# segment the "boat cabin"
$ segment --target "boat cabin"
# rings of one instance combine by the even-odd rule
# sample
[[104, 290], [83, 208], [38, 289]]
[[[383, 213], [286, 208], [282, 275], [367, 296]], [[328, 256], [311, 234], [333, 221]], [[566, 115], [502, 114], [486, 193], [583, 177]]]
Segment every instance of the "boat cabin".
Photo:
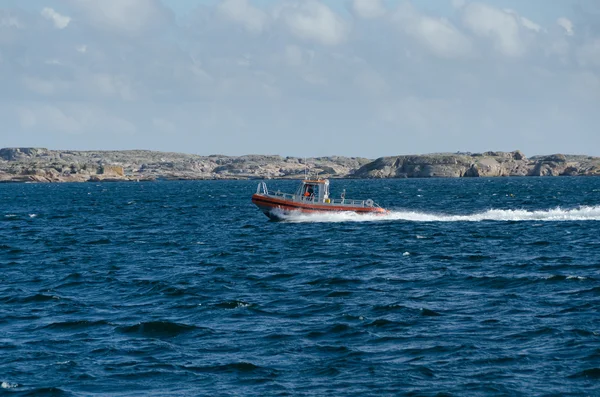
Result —
[[301, 184], [296, 192], [296, 196], [302, 198], [302, 200], [318, 202], [322, 203], [330, 201], [329, 196], [329, 180], [325, 179], [326, 180], [303, 180]]

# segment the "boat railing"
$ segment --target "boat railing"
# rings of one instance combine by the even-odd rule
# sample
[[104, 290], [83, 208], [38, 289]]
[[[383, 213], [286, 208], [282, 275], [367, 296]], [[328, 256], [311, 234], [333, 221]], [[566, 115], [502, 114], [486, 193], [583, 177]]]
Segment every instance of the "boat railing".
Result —
[[362, 200], [342, 199], [332, 199], [330, 200], [331, 204], [339, 205], [358, 206], [365, 206], [366, 202], [366, 200]]
[[265, 182], [259, 182], [258, 186], [257, 187], [256, 194], [263, 194], [267, 195], [269, 194], [267, 186]]
[[342, 206], [363, 207], [379, 207], [377, 204], [372, 202], [372, 200], [363, 200], [341, 199], [327, 199], [323, 202], [319, 202], [319, 200], [315, 197], [305, 197], [287, 193], [277, 191], [269, 193], [270, 196], [273, 196], [287, 200], [303, 202], [310, 203], [314, 203], [334, 205]]
[[274, 195], [275, 195], [284, 199], [289, 200], [295, 201], [296, 199], [296, 195], [288, 193], [285, 193], [277, 191]]
[[297, 200], [298, 195], [297, 197], [295, 194], [285, 193], [278, 190], [274, 192], [268, 192], [266, 189], [266, 185], [262, 190], [262, 192], [260, 190], [260, 184], [257, 190], [257, 194], [262, 194], [263, 191], [265, 195], [267, 195], [276, 197], [289, 200]]

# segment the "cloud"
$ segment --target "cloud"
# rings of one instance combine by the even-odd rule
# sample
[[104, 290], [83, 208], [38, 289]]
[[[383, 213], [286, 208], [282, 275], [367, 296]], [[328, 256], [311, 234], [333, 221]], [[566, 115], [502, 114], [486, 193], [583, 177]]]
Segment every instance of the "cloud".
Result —
[[557, 19], [557, 24], [564, 29], [565, 34], [568, 36], [572, 36], [574, 35], [573, 24], [569, 19], [562, 17]]
[[71, 21], [71, 18], [67, 16], [64, 16], [55, 11], [54, 9], [46, 7], [41, 11], [41, 15], [45, 18], [53, 22], [54, 26], [58, 29], [63, 29], [67, 27]]
[[502, 54], [509, 57], [518, 57], [524, 54], [526, 50], [526, 46], [521, 36], [520, 28], [522, 23], [517, 15], [513, 12], [501, 10], [483, 3], [469, 3], [463, 10], [463, 22], [466, 28], [478, 36], [492, 41], [496, 49]]
[[[12, 45], [22, 36], [25, 29], [26, 24], [22, 15], [19, 15], [12, 10], [0, 9], [0, 50], [2, 45]], [[0, 56], [4, 56], [7, 55], [0, 52]]]
[[8, 10], [4, 10], [0, 9], [0, 28], [15, 28], [19, 29], [24, 27], [23, 26], [19, 19], [14, 15], [11, 14]]
[[[72, 19], [61, 30], [50, 12], [17, 6], [0, 12], [0, 117], [3, 121], [5, 145], [42, 145], [84, 149], [145, 147], [150, 149], [235, 154], [271, 152], [287, 155], [321, 155], [336, 154], [374, 157], [389, 154], [441, 151], [523, 150], [529, 154], [569, 151], [599, 155], [600, 139], [596, 127], [600, 122], [600, 34], [581, 18], [547, 23], [549, 11], [524, 15], [492, 7], [493, 1], [463, 2], [452, 8], [407, 1], [389, 10], [383, 7], [393, 2], [348, 0], [348, 11], [332, 1], [302, 0], [239, 0], [205, 1], [192, 12], [174, 18], [165, 0], [52, 0], [47, 3]], [[281, 131], [298, 137], [309, 131], [320, 138], [318, 148], [309, 139], [290, 145], [281, 141]], [[564, 139], [564, 130], [569, 130], [568, 144]]]
[[331, 46], [340, 44], [346, 39], [350, 29], [346, 21], [324, 4], [315, 0], [305, 0], [298, 2], [288, 2], [279, 7], [275, 12], [275, 18], [281, 20], [290, 32], [296, 37], [304, 40], [317, 42], [323, 45]]
[[529, 19], [519, 15], [516, 11], [509, 9], [504, 9], [503, 11], [508, 14], [511, 15], [519, 21], [521, 26], [525, 28], [538, 33], [542, 31], [542, 27], [538, 24], [534, 22]]
[[428, 50], [435, 55], [442, 58], [459, 58], [470, 55], [472, 49], [472, 45], [468, 37], [462, 34], [448, 19], [432, 17], [423, 14], [418, 11], [409, 3], [402, 3], [392, 15], [392, 21], [402, 30], [417, 41]]
[[108, 32], [132, 35], [138, 35], [149, 30], [163, 26], [171, 22], [173, 17], [172, 12], [167, 9], [159, 0], [104, 0], [100, 1], [94, 0], [63, 0], [72, 7], [80, 12], [83, 18], [94, 27]]
[[382, 16], [387, 12], [381, 0], [354, 0], [352, 3], [352, 10], [353, 14], [361, 18], [366, 19], [370, 19], [377, 18]]
[[218, 14], [225, 18], [240, 24], [247, 30], [253, 33], [259, 33], [263, 31], [268, 22], [268, 17], [266, 13], [260, 9], [249, 4], [248, 0], [224, 0], [216, 6]]

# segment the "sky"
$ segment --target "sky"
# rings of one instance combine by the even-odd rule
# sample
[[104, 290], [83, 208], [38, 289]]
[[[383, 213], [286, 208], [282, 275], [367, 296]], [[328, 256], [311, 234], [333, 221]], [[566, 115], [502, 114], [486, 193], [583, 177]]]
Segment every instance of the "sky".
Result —
[[143, 149], [212, 155], [275, 154], [287, 156], [319, 156], [336, 155], [369, 157], [446, 152], [522, 151], [528, 156], [554, 153], [600, 155], [600, 0], [207, 0], [0, 0], [0, 147], [39, 147], [74, 150], [110, 150]]

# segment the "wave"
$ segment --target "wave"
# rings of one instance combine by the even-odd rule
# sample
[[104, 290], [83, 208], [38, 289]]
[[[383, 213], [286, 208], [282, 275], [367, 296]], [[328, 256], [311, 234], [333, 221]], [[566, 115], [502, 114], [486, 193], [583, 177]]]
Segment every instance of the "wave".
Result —
[[191, 325], [183, 324], [167, 321], [150, 321], [148, 322], [143, 322], [129, 326], [122, 326], [117, 328], [120, 332], [127, 334], [132, 334], [145, 337], [156, 338], [167, 337], [165, 338], [175, 337], [188, 332], [199, 329], [198, 327]]
[[569, 376], [569, 378], [581, 378], [596, 379], [600, 379], [600, 368], [591, 368], [579, 372]]
[[360, 214], [349, 212], [319, 213], [306, 214], [297, 212], [282, 215], [283, 220], [289, 222], [368, 222], [391, 221], [426, 222], [470, 222], [493, 221], [600, 221], [600, 206], [582, 206], [574, 209], [562, 209], [558, 207], [553, 209], [529, 211], [520, 209], [508, 210], [492, 209], [482, 212], [464, 215], [457, 215], [438, 213], [431, 213], [415, 211], [393, 210], [386, 214]]

